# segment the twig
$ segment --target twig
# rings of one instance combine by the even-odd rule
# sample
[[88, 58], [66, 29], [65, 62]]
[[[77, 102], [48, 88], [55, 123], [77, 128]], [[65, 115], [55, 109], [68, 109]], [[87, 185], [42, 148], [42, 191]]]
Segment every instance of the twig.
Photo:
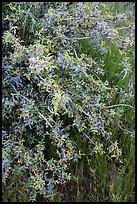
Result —
[[[34, 107], [35, 109], [38, 113], [48, 124], [52, 129], [52, 126], [49, 122], [39, 111], [36, 107]], [[27, 101], [29, 102], [29, 99], [24, 96], [21, 95], [11, 83], [10, 83], [13, 88], [18, 95], [23, 98]]]
[[94, 16], [91, 16], [83, 17], [82, 16], [78, 18], [70, 18], [62, 19], [62, 21], [77, 20], [75, 21], [80, 20], [94, 19], [98, 20], [98, 18]]
[[134, 107], [130, 105], [124, 104], [114, 104], [116, 105], [110, 105], [112, 106], [103, 107], [107, 109], [107, 108], [111, 108], [121, 106], [126, 106], [131, 108], [134, 109]]
[[66, 39], [69, 40], [78, 40], [91, 39], [94, 37], [92, 36], [82, 37], [78, 37], [74, 38], [76, 37], [72, 38], [69, 38], [65, 36]]
[[[86, 67], [88, 70], [90, 72], [95, 75], [97, 79], [103, 83], [102, 81], [94, 71]], [[92, 58], [92, 63], [96, 65], [97, 64]]]
[[95, 145], [95, 144], [88, 136], [88, 135], [83, 132], [82, 132], [91, 142], [91, 143]]
[[123, 128], [118, 124], [117, 124], [120, 129], [128, 133], [132, 134], [136, 133], [134, 131], [130, 131]]
[[17, 94], [18, 95], [23, 98], [29, 102], [29, 99], [24, 96], [21, 95], [11, 83], [10, 84]]
[[125, 27], [117, 28], [117, 30], [119, 30], [131, 28], [131, 26], [129, 26]]
[[[71, 46], [72, 50], [74, 51], [75, 55], [79, 62], [80, 61], [83, 59], [78, 58], [78, 56], [75, 49]], [[87, 69], [94, 74], [97, 78], [99, 80], [102, 82], [100, 78], [99, 78], [97, 74], [90, 69]], [[92, 63], [96, 65], [97, 64], [92, 58]]]
[[76, 51], [71, 45], [72, 50], [74, 51], [75, 55], [78, 60], [79, 62], [80, 60], [77, 55]]
[[35, 108], [39, 114], [48, 124], [52, 129], [52, 126], [46, 118], [39, 112], [37, 108]]

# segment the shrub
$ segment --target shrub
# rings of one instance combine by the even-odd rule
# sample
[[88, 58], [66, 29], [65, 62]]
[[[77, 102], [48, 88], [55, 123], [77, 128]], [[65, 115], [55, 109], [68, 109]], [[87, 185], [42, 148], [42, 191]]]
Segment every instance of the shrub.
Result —
[[[25, 3], [21, 2], [14, 2], [10, 3], [3, 3], [3, 24], [7, 26], [3, 26], [3, 59], [2, 63], [3, 67], [3, 85], [2, 87], [3, 97], [2, 101], [3, 113], [2, 121], [3, 125], [2, 133], [3, 145], [3, 201], [13, 202], [28, 201], [36, 201], [41, 194], [45, 199], [53, 201], [56, 200], [56, 196], [59, 192], [59, 187], [75, 180], [78, 186], [76, 200], [83, 199], [79, 197], [82, 190], [82, 183], [85, 175], [93, 179], [94, 189], [90, 180], [89, 184], [89, 189], [96, 193], [102, 184], [103, 189], [115, 188], [113, 184], [103, 182], [108, 173], [108, 169], [114, 165], [124, 176], [128, 162], [126, 159], [126, 151], [128, 152], [134, 139], [134, 55], [134, 35], [132, 35], [134, 28], [133, 20], [125, 13], [118, 13], [114, 16], [108, 4], [95, 2], [91, 3], [83, 2], [75, 2], [71, 4], [67, 2], [61, 3], [29, 2]], [[128, 150], [124, 149], [122, 142], [129, 143]], [[107, 192], [112, 200], [116, 199], [113, 194]], [[124, 27], [124, 22], [129, 22], [130, 27]], [[125, 31], [125, 35], [121, 30], [131, 29], [129, 33]], [[102, 181], [100, 184], [101, 178], [100, 171], [103, 171]], [[119, 199], [129, 200], [122, 195]], [[89, 193], [94, 201], [95, 195]], [[128, 133], [128, 139], [123, 139]], [[134, 162], [132, 151], [132, 159], [131, 163]], [[5, 7], [9, 10], [6, 14]], [[130, 184], [131, 190], [134, 185]], [[105, 194], [102, 189], [101, 195]]]

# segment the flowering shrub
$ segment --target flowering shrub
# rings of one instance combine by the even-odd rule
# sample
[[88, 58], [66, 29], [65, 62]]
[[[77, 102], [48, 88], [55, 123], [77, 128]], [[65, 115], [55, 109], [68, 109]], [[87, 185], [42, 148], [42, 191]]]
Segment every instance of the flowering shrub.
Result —
[[[92, 162], [91, 155], [104, 157], [108, 162], [112, 162], [121, 168], [124, 162], [123, 150], [119, 138], [115, 138], [115, 133], [112, 129], [116, 124], [119, 134], [128, 134], [129, 138], [133, 138], [134, 132], [134, 126], [129, 126], [125, 117], [130, 115], [133, 122], [134, 118], [134, 77], [132, 77], [132, 83], [128, 80], [134, 74], [133, 57], [131, 61], [131, 55], [134, 50], [134, 36], [127, 35], [123, 37], [121, 33], [122, 26], [129, 20], [127, 15], [121, 14], [114, 15], [110, 13], [108, 5], [105, 3], [76, 2], [71, 5], [69, 2], [59, 3], [55, 2], [51, 3], [45, 2], [14, 2], [10, 3], [3, 3], [3, 39], [2, 84], [2, 101], [3, 115], [2, 119], [3, 127], [2, 131], [3, 149], [3, 161], [2, 165], [3, 179], [3, 199], [9, 202], [13, 201], [17, 202], [24, 201], [36, 201], [39, 195], [52, 200], [56, 194], [59, 185], [63, 185], [74, 177], [71, 170], [83, 155], [87, 155], [88, 166], [91, 166]], [[129, 29], [133, 30], [134, 25], [131, 25]], [[12, 190], [13, 196], [8, 192]], [[5, 7], [7, 11], [5, 14]]]

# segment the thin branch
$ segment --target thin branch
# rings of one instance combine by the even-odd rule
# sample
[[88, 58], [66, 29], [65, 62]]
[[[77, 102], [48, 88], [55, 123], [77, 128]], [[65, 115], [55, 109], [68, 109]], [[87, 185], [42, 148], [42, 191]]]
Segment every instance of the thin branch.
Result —
[[[36, 107], [34, 107], [35, 109], [38, 113], [48, 124], [52, 129], [52, 126], [49, 122], [39, 111]], [[29, 102], [29, 99], [24, 96], [21, 95], [12, 84], [11, 85], [15, 91], [19, 96], [23, 98], [27, 101]]]
[[80, 61], [81, 61], [78, 57], [75, 49], [71, 46], [72, 50], [74, 51], [75, 55], [79, 62]]
[[[83, 59], [78, 58], [78, 56], [75, 49], [71, 46], [72, 50], [74, 51], [75, 55], [79, 62], [80, 61]], [[94, 74], [97, 78], [99, 80], [102, 82], [100, 78], [99, 78], [97, 74], [90, 69], [87, 69]], [[98, 64], [92, 59], [92, 63], [96, 65]], [[86, 66], [86, 68], [87, 68], [87, 67]]]
[[117, 30], [119, 30], [131, 28], [131, 26], [129, 26], [125, 27], [117, 28]]
[[91, 141], [91, 143], [95, 145], [95, 143], [90, 139], [88, 135], [83, 132], [82, 132], [84, 135], [85, 136]]
[[19, 93], [14, 86], [10, 83], [10, 84], [17, 94], [18, 95], [23, 98], [29, 102], [29, 99]]
[[98, 18], [94, 16], [91, 16], [83, 17], [82, 16], [78, 18], [70, 18], [62, 19], [62, 21], [63, 21], [75, 20], [73, 21], [77, 20], [75, 21], [80, 20], [86, 20], [91, 18], [94, 19], [98, 20]]
[[66, 21], [73, 20], [80, 20], [82, 18], [65, 18], [67, 19], [62, 19], [62, 21]]
[[134, 131], [130, 131], [123, 128], [118, 124], [117, 124], [119, 128], [127, 133], [132, 134], [136, 133]]
[[[89, 71], [96, 76], [97, 79], [103, 83], [102, 81], [94, 71], [88, 68], [88, 72]], [[92, 59], [92, 62], [96, 65], [98, 64]], [[86, 66], [86, 68], [87, 68], [87, 67]]]
[[131, 108], [134, 109], [134, 107], [130, 105], [124, 104], [117, 104], [113, 105], [110, 106], [105, 107], [103, 107], [107, 109], [108, 108], [112, 108], [122, 106], [126, 106]]
[[92, 36], [82, 37], [78, 37], [74, 38], [76, 37], [72, 38], [69, 38], [65, 36], [66, 39], [69, 40], [78, 40], [91, 39], [94, 37]]
[[52, 128], [52, 126], [46, 118], [39, 112], [37, 108], [35, 108], [40, 116], [46, 121], [51, 128]]

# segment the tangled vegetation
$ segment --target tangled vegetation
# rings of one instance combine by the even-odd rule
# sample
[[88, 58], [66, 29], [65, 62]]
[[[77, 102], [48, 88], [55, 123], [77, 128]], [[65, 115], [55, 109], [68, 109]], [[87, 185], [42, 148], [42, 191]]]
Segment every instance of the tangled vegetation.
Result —
[[76, 202], [81, 201], [93, 202], [100, 201], [134, 201], [135, 197], [135, 140], [134, 136], [135, 122], [134, 95], [135, 83], [135, 41], [134, 36], [135, 28], [134, 3], [118, 2], [24, 2], [2, 2], [2, 9], [2, 131], [2, 193], [4, 202], [10, 202], [43, 201], [48, 202], [55, 201], [59, 202], [72, 201]]

